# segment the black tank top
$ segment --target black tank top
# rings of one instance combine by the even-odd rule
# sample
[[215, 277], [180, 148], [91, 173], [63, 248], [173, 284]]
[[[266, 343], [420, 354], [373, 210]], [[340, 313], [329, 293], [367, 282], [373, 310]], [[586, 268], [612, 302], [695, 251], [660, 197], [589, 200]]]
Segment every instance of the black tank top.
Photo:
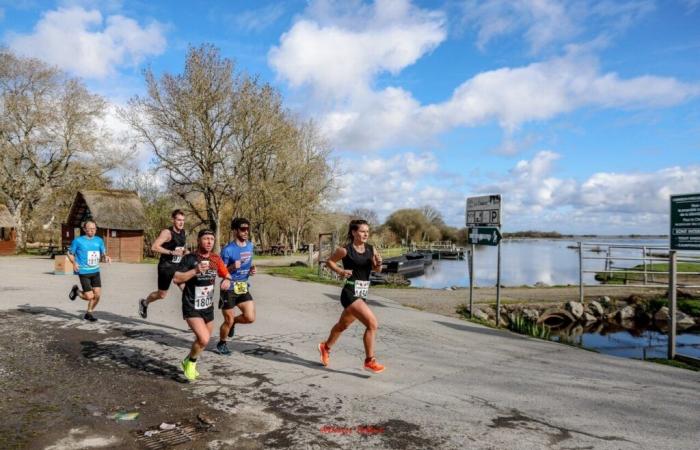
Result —
[[[170, 251], [174, 251], [176, 248], [180, 247], [185, 248], [186, 244], [186, 233], [184, 229], [177, 233], [172, 226], [168, 228], [171, 234], [171, 240], [163, 244], [162, 247]], [[160, 257], [159, 263], [170, 263], [179, 264], [183, 256], [178, 256], [166, 254], [161, 254]]]
[[372, 267], [372, 263], [373, 247], [369, 244], [365, 244], [365, 253], [359, 253], [356, 251], [351, 243], [346, 246], [345, 247], [347, 253], [345, 257], [342, 258], [343, 268], [346, 270], [353, 270], [352, 276], [347, 279], [350, 281], [360, 280], [365, 281], [369, 280]]

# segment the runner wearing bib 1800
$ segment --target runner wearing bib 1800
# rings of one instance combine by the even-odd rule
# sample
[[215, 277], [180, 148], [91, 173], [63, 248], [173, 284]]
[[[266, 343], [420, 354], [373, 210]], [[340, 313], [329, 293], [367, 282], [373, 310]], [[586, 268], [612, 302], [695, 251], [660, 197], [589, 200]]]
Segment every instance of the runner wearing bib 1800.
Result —
[[[366, 328], [363, 338], [366, 356], [364, 366], [366, 370], [376, 373], [384, 372], [384, 366], [377, 362], [374, 355], [374, 344], [376, 331], [378, 326], [376, 318], [365, 301], [367, 297], [370, 283], [370, 275], [373, 270], [377, 272], [381, 270], [382, 261], [381, 257], [374, 247], [367, 243], [369, 235], [369, 226], [365, 220], [352, 220], [349, 226], [347, 246], [336, 249], [326, 263], [328, 267], [346, 280], [341, 292], [341, 303], [344, 309], [338, 321], [331, 330], [328, 339], [318, 345], [321, 361], [325, 367], [329, 364], [331, 347], [336, 343], [342, 332], [347, 329], [357, 318]], [[341, 269], [337, 264], [341, 259], [343, 264]]]
[[[249, 291], [248, 278], [256, 273], [256, 269], [253, 263], [253, 244], [248, 240], [250, 224], [246, 218], [233, 218], [231, 228], [234, 233], [234, 239], [221, 251], [221, 257], [227, 266], [232, 278], [231, 288], [227, 290], [222, 290], [220, 296], [219, 307], [222, 311], [224, 321], [220, 329], [220, 340], [216, 347], [220, 354], [229, 355], [230, 351], [226, 342], [228, 338], [233, 337], [236, 323], [249, 324], [255, 322], [255, 308], [252, 296]], [[234, 316], [234, 310], [236, 306], [241, 310], [241, 314]]]
[[197, 337], [192, 345], [190, 353], [182, 362], [182, 367], [186, 378], [191, 381], [195, 380], [199, 375], [196, 369], [197, 358], [209, 342], [213, 327], [214, 311], [213, 302], [216, 279], [217, 275], [224, 279], [221, 284], [221, 289], [227, 290], [230, 286], [230, 274], [220, 257], [212, 252], [215, 241], [214, 233], [209, 230], [201, 230], [198, 235], [198, 247], [196, 252], [184, 256], [174, 276], [174, 282], [178, 284], [185, 283], [182, 295], [182, 309], [183, 317]]
[[89, 321], [95, 321], [97, 320], [92, 313], [99, 301], [101, 294], [100, 260], [103, 255], [109, 264], [111, 259], [106, 253], [104, 242], [101, 237], [95, 236], [97, 229], [95, 221], [87, 220], [83, 227], [85, 235], [75, 238], [72, 242], [68, 252], [68, 257], [73, 265], [74, 272], [79, 275], [82, 292], [77, 285], [73, 286], [68, 296], [70, 300], [74, 300], [79, 296], [84, 300], [88, 301], [87, 311], [83, 318]]
[[158, 269], [158, 289], [152, 292], [145, 298], [139, 299], [138, 306], [139, 313], [142, 318], [147, 318], [147, 313], [149, 304], [155, 301], [165, 298], [176, 270], [183, 257], [187, 252], [186, 247], [186, 233], [184, 229], [185, 218], [184, 211], [177, 209], [171, 213], [172, 222], [172, 226], [162, 230], [154, 242], [151, 248], [152, 251], [160, 254]]

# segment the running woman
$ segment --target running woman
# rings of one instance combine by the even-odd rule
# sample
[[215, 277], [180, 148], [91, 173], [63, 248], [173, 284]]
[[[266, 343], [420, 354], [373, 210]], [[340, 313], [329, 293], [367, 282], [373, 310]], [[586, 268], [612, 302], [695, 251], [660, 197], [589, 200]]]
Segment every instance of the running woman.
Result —
[[222, 278], [221, 289], [226, 290], [230, 287], [230, 275], [225, 265], [219, 256], [212, 252], [215, 242], [215, 236], [213, 232], [205, 229], [198, 232], [198, 246], [197, 251], [184, 256], [174, 275], [174, 283], [185, 285], [182, 294], [182, 308], [183, 318], [194, 333], [196, 338], [189, 354], [181, 363], [186, 378], [190, 381], [194, 381], [199, 375], [196, 369], [197, 359], [207, 345], [212, 334], [214, 315], [213, 299], [216, 279], [217, 275]]
[[[367, 297], [370, 283], [370, 271], [380, 272], [382, 264], [382, 259], [379, 253], [367, 242], [369, 235], [369, 226], [366, 220], [351, 220], [347, 237], [348, 242], [346, 246], [337, 248], [326, 263], [327, 267], [346, 280], [342, 289], [340, 301], [344, 309], [337, 323], [332, 327], [328, 339], [318, 345], [321, 361], [324, 366], [328, 366], [329, 362], [331, 349], [337, 341], [341, 334], [345, 330], [357, 319], [366, 327], [363, 338], [366, 356], [364, 363], [364, 369], [376, 373], [384, 372], [385, 367], [376, 361], [374, 350], [375, 336], [378, 326], [377, 319], [365, 301]], [[337, 263], [342, 260], [342, 269]]]
[[158, 289], [152, 292], [145, 298], [140, 299], [138, 303], [138, 308], [140, 316], [145, 319], [147, 316], [148, 306], [153, 302], [165, 298], [176, 270], [183, 257], [186, 253], [186, 233], [184, 229], [185, 215], [182, 210], [176, 209], [171, 213], [172, 226], [162, 230], [152, 245], [151, 250], [160, 254], [158, 266], [158, 279], [157, 283]]
[[92, 314], [100, 299], [101, 294], [100, 261], [102, 256], [107, 263], [111, 263], [111, 258], [107, 256], [103, 239], [96, 235], [97, 228], [95, 221], [89, 220], [84, 223], [83, 228], [85, 235], [75, 238], [72, 242], [68, 251], [68, 257], [74, 267], [74, 273], [78, 275], [82, 290], [75, 284], [68, 295], [71, 302], [79, 296], [88, 302], [87, 310], [82, 319], [93, 322], [98, 320]]
[[[252, 296], [249, 291], [248, 277], [256, 274], [256, 269], [253, 263], [253, 244], [249, 240], [250, 222], [244, 218], [234, 218], [231, 223], [231, 228], [234, 233], [234, 239], [224, 247], [221, 253], [222, 260], [226, 264], [232, 279], [230, 290], [221, 290], [220, 295], [219, 307], [222, 311], [224, 319], [220, 329], [220, 340], [216, 347], [220, 354], [227, 355], [231, 353], [227, 345], [227, 338], [233, 337], [236, 323], [249, 324], [255, 322], [255, 308]], [[240, 309], [241, 314], [233, 316], [236, 305]]]

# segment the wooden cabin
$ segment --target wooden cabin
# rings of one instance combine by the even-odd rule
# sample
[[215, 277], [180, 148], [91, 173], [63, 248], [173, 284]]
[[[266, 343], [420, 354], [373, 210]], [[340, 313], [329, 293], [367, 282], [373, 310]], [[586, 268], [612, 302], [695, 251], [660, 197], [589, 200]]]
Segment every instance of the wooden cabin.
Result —
[[62, 248], [67, 249], [75, 237], [84, 234], [81, 226], [87, 220], [94, 220], [97, 226], [97, 236], [102, 237], [105, 242], [107, 253], [114, 261], [129, 262], [139, 262], [143, 260], [145, 216], [142, 204], [136, 192], [120, 190], [84, 190], [77, 193], [70, 210], [66, 223], [62, 224]]
[[7, 207], [0, 204], [0, 255], [11, 255], [16, 253], [16, 224]]

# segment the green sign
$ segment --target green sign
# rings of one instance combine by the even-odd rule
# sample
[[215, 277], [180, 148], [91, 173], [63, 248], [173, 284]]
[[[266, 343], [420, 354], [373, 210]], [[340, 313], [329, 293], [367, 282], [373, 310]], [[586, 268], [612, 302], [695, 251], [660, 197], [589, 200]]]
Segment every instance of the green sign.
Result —
[[469, 228], [468, 239], [469, 244], [481, 245], [488, 245], [495, 246], [499, 243], [502, 238], [499, 228], [495, 227], [475, 227]]
[[673, 195], [670, 198], [670, 249], [675, 250], [693, 250], [700, 251], [700, 192], [695, 194]]

